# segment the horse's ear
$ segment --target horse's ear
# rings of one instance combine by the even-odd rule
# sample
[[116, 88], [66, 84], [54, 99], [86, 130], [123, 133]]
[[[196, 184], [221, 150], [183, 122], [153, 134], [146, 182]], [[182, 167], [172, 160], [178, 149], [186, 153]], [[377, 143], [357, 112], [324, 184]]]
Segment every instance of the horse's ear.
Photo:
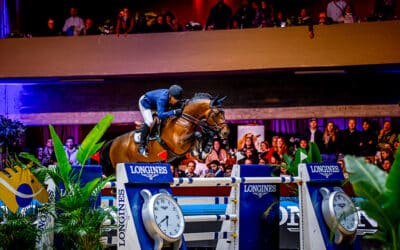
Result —
[[227, 97], [228, 96], [225, 96], [221, 97], [217, 97], [212, 100], [211, 106], [217, 106], [215, 107], [221, 106], [223, 102]]

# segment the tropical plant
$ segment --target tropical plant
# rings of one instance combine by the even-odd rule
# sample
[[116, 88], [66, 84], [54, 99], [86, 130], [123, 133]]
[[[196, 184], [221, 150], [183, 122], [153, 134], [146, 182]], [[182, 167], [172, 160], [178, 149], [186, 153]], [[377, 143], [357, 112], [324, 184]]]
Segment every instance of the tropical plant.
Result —
[[0, 116], [0, 167], [13, 166], [8, 163], [10, 156], [13, 156], [15, 147], [19, 145], [23, 138], [25, 134], [26, 127], [22, 123], [18, 121], [9, 119], [1, 115]]
[[316, 143], [312, 142], [309, 142], [309, 147], [308, 152], [303, 148], [299, 147], [296, 151], [294, 158], [292, 158], [288, 155], [284, 153], [284, 159], [287, 164], [287, 172], [294, 176], [298, 176], [298, 164], [301, 163], [318, 163], [322, 162], [322, 161], [319, 149]]
[[356, 195], [362, 198], [360, 205], [361, 209], [366, 212], [368, 216], [374, 219], [378, 224], [378, 232], [372, 235], [364, 236], [381, 242], [385, 249], [391, 249], [396, 250], [400, 249], [400, 175], [400, 149], [397, 149], [394, 162], [388, 174], [375, 165], [366, 163], [364, 158], [359, 158], [351, 156], [344, 157], [346, 171], [348, 172], [350, 182]]
[[89, 133], [82, 142], [78, 150], [77, 157], [79, 163], [81, 167], [79, 172], [74, 171], [69, 162], [66, 156], [63, 145], [52, 125], [49, 125], [50, 133], [53, 140], [55, 153], [57, 161], [56, 167], [47, 169], [43, 168], [38, 169], [35, 173], [42, 178], [47, 175], [55, 182], [55, 202], [47, 204], [48, 210], [54, 218], [55, 223], [54, 228], [55, 237], [60, 243], [55, 245], [64, 249], [102, 249], [103, 245], [100, 240], [102, 234], [103, 222], [107, 219], [111, 219], [111, 211], [101, 208], [95, 204], [105, 183], [115, 179], [114, 175], [104, 178], [96, 178], [86, 183], [82, 182], [81, 177], [86, 161], [103, 146], [104, 142], [99, 142], [106, 130], [110, 125], [113, 119], [112, 115], [106, 115]]
[[36, 240], [39, 234], [39, 231], [34, 222], [37, 218], [37, 212], [38, 212], [36, 207], [31, 207], [27, 209], [23, 212], [12, 213], [5, 207], [0, 207], [0, 235], [1, 243], [0, 248], [1, 250], [12, 249], [35, 249]]

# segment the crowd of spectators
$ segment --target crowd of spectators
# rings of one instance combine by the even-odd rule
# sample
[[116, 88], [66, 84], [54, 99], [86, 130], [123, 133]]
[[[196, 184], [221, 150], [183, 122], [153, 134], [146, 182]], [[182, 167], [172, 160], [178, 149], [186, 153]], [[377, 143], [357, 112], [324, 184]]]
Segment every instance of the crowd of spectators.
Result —
[[325, 11], [321, 11], [315, 16], [311, 14], [308, 6], [302, 6], [296, 9], [296, 14], [290, 13], [280, 7], [273, 6], [273, 1], [267, 0], [241, 0], [240, 7], [234, 9], [222, 0], [217, 0], [215, 5], [210, 8], [208, 12], [208, 17], [204, 23], [197, 21], [190, 21], [184, 24], [180, 23], [178, 18], [173, 11], [167, 11], [163, 13], [156, 13], [151, 11], [145, 12], [137, 12], [127, 7], [121, 8], [118, 13], [110, 14], [115, 18], [105, 18], [105, 20], [99, 20], [95, 23], [94, 18], [83, 13], [79, 13], [78, 7], [69, 7], [69, 16], [59, 23], [55, 20], [63, 20], [60, 17], [49, 17], [47, 21], [47, 27], [43, 26], [40, 31], [34, 32], [33, 36], [56, 36], [63, 35], [68, 36], [109, 34], [124, 35], [137, 33], [164, 32], [227, 29], [237, 29], [273, 27], [283, 27], [305, 25], [311, 26], [320, 24], [351, 23], [366, 21], [389, 20], [398, 18], [395, 15], [393, 1], [383, 0], [376, 0], [373, 14], [366, 17], [357, 16], [354, 6], [350, 2], [343, 0], [331, 0], [327, 5]]
[[189, 154], [182, 160], [176, 164], [174, 173], [176, 177], [225, 177], [230, 176], [233, 164], [256, 164], [274, 168], [273, 173], [283, 175], [288, 175], [286, 167], [287, 165], [284, 155], [294, 158], [298, 149], [303, 148], [307, 151], [310, 142], [315, 143], [318, 147], [321, 154], [322, 162], [327, 163], [336, 163], [343, 165], [343, 159], [345, 155], [350, 155], [364, 158], [366, 162], [373, 164], [384, 171], [389, 172], [394, 161], [396, 151], [399, 145], [398, 133], [393, 129], [391, 120], [385, 120], [382, 127], [378, 130], [373, 129], [370, 120], [366, 119], [362, 120], [362, 129], [358, 130], [356, 125], [357, 119], [348, 119], [346, 128], [339, 130], [333, 121], [329, 121], [325, 124], [323, 129], [318, 127], [318, 122], [316, 118], [309, 119], [309, 128], [300, 133], [300, 137], [287, 139], [285, 136], [273, 135], [271, 140], [266, 140], [261, 142], [259, 147], [255, 146], [256, 137], [251, 133], [246, 134], [243, 144], [236, 148], [231, 148], [218, 138], [214, 138], [213, 144], [213, 148], [204, 161], [198, 159], [193, 157]]

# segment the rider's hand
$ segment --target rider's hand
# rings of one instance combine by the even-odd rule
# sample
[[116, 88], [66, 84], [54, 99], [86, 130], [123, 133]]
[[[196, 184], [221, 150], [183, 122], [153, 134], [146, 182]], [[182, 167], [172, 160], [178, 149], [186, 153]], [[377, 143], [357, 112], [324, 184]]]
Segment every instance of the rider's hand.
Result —
[[179, 116], [182, 114], [182, 109], [175, 109], [174, 111], [174, 115]]

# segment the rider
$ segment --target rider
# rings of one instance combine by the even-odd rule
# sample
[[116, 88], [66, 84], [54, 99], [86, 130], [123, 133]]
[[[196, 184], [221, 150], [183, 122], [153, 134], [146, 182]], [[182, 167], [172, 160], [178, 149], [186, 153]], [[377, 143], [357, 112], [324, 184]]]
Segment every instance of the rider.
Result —
[[143, 118], [144, 122], [141, 131], [140, 143], [138, 153], [146, 157], [148, 156], [147, 147], [147, 140], [149, 133], [150, 128], [154, 120], [153, 117], [152, 110], [156, 110], [157, 116], [161, 119], [165, 119], [173, 115], [178, 116], [183, 112], [181, 108], [170, 110], [170, 106], [174, 106], [179, 103], [182, 99], [183, 91], [182, 87], [176, 84], [172, 84], [168, 89], [158, 89], [147, 92], [139, 98], [139, 108]]

